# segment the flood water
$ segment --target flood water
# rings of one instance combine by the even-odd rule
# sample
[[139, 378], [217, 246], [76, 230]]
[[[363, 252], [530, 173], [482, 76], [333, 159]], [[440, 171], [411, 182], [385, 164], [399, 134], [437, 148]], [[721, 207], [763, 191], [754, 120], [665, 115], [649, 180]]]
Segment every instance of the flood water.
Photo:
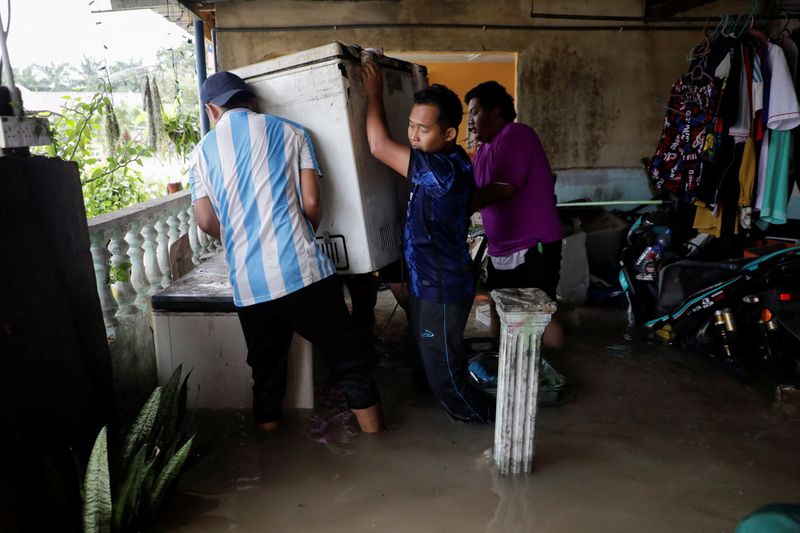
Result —
[[[768, 502], [800, 502], [800, 424], [773, 416], [768, 399], [747, 384], [734, 380], [700, 357], [624, 338], [624, 312], [620, 309], [579, 307], [561, 313], [568, 335], [566, 350], [545, 352], [545, 357], [567, 378], [569, 390], [561, 405], [538, 409], [534, 473], [499, 477], [492, 464], [493, 426], [471, 426], [452, 422], [432, 396], [413, 385], [404, 313], [399, 309], [375, 345], [374, 356], [387, 424], [384, 434], [361, 435], [336, 389], [320, 383], [315, 411], [290, 411], [280, 431], [255, 433], [248, 411], [199, 412], [196, 416], [199, 444], [192, 462], [153, 530], [199, 532], [239, 531], [538, 532], [717, 532], [734, 531], [739, 518]], [[388, 291], [379, 295], [377, 330], [391, 314], [394, 303]], [[485, 328], [471, 321], [467, 337], [487, 335]]]

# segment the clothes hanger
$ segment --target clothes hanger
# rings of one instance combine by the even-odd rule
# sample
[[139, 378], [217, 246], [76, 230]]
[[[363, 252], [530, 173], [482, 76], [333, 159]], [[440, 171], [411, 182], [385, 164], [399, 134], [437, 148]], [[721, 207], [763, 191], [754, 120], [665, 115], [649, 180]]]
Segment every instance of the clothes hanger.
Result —
[[722, 34], [726, 36], [733, 36], [731, 30], [731, 26], [733, 17], [730, 15], [724, 15], [722, 22]]
[[772, 40], [781, 41], [785, 33], [788, 33], [788, 27], [790, 23], [790, 18], [789, 13], [785, 12], [781, 14], [784, 16], [783, 22], [783, 26], [779, 33], [774, 36]]
[[705, 25], [702, 31], [702, 36], [699, 42], [694, 45], [685, 59], [690, 62], [701, 57], [707, 56], [710, 52], [710, 40], [708, 35], [706, 32], [708, 25], [709, 19], [706, 19]]
[[693, 81], [700, 81], [704, 79], [713, 80], [712, 76], [706, 71], [706, 57], [702, 56], [695, 66], [689, 73], [690, 77]]
[[[734, 29], [738, 28], [738, 32], [736, 32], [736, 37], [739, 38], [751, 29], [752, 29], [754, 22], [754, 18], [752, 14], [746, 14], [737, 18], [737, 22]], [[739, 29], [739, 24], [740, 20], [742, 23]]]

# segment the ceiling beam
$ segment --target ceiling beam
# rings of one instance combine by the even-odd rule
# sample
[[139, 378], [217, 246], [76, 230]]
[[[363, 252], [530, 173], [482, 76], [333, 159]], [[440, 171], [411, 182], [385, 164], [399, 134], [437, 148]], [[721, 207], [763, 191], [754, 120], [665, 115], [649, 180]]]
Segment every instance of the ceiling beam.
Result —
[[714, 2], [716, 0], [670, 0], [668, 1], [659, 0], [655, 1], [646, 1], [645, 18], [648, 20], [665, 20], [677, 14]]

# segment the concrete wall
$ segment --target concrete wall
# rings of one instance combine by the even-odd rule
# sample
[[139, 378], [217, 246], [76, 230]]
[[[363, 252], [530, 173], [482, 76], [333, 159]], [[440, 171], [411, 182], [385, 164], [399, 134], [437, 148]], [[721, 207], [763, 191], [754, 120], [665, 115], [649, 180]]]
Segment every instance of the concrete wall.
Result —
[[[304, 49], [337, 40], [396, 51], [487, 51], [518, 52], [517, 96], [520, 120], [533, 126], [539, 132], [554, 168], [640, 168], [640, 158], [652, 155], [660, 132], [664, 106], [672, 83], [686, 68], [685, 55], [698, 38], [699, 31], [659, 32], [625, 31], [537, 31], [441, 29], [376, 29], [273, 32], [229, 32], [224, 28], [276, 26], [299, 26], [368, 23], [432, 23], [540, 25], [549, 24], [581, 24], [573, 21], [530, 20], [530, 0], [377, 0], [373, 1], [297, 0], [233, 0], [216, 4], [220, 68], [232, 68], [256, 62], [270, 53]], [[535, 10], [560, 13], [642, 16], [642, 0], [570, 1], [532, 2]], [[719, 1], [691, 14], [742, 12], [750, 2]]]
[[109, 345], [116, 402], [119, 419], [125, 422], [132, 422], [158, 383], [154, 339], [150, 309], [148, 308], [135, 314], [118, 317], [118, 323], [115, 327], [115, 335]]

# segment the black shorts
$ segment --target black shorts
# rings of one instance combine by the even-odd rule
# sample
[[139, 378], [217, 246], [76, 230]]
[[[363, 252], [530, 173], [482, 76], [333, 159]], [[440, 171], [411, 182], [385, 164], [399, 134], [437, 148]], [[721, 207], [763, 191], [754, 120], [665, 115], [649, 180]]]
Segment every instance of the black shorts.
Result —
[[488, 276], [487, 283], [489, 290], [505, 288], [538, 288], [544, 291], [552, 299], [556, 302], [556, 291], [560, 276], [562, 240], [540, 244], [543, 251], [539, 252], [538, 246], [533, 246], [526, 252], [524, 263], [511, 270], [499, 270], [494, 267], [490, 257], [487, 268]]
[[378, 276], [381, 281], [391, 284], [409, 282], [409, 274], [404, 260], [400, 259], [382, 268], [378, 272]]

